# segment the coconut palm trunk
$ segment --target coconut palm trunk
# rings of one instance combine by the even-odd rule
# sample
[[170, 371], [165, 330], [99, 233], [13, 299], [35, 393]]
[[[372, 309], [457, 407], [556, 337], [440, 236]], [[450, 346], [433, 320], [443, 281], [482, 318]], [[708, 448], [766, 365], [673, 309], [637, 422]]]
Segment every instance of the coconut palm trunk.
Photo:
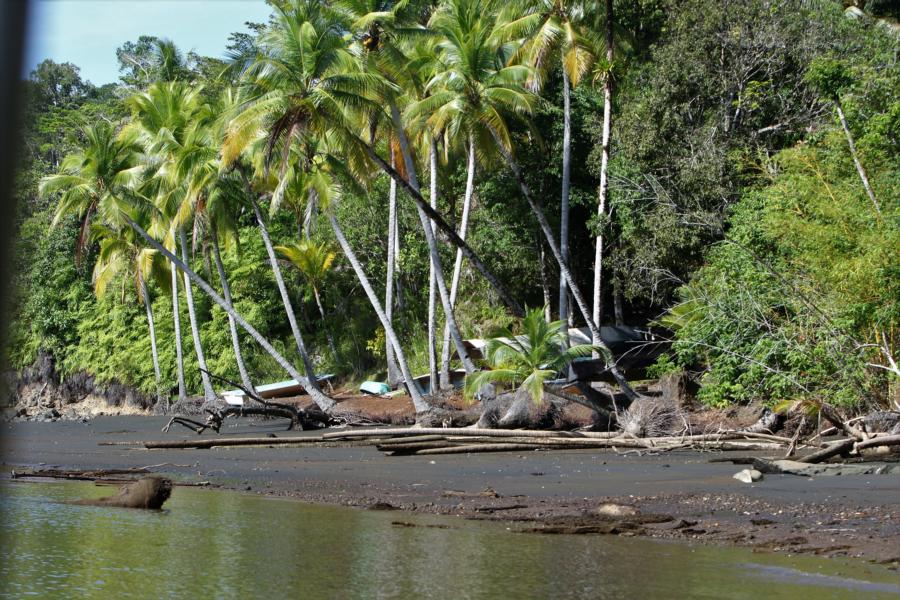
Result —
[[[604, 105], [602, 135], [602, 147], [600, 173], [600, 181], [598, 195], [598, 214], [601, 224], [606, 213], [606, 209], [609, 186], [608, 181], [608, 169], [610, 153], [611, 124], [612, 114], [612, 80], [611, 73], [607, 73], [604, 83]], [[602, 270], [604, 245], [602, 230], [595, 239], [595, 250], [592, 317], [595, 323], [601, 324], [603, 308]], [[614, 57], [613, 34], [613, 11], [612, 0], [606, 0], [606, 56], [607, 64], [611, 65]], [[595, 338], [592, 342], [596, 345], [599, 340]]]
[[314, 402], [326, 413], [331, 411], [336, 404], [332, 399], [325, 395], [295, 368], [284, 356], [280, 354], [262, 334], [251, 325], [205, 281], [176, 256], [165, 248], [129, 217], [123, 213], [123, 218], [148, 244], [166, 257], [175, 267], [196, 284], [242, 328], [293, 378], [309, 392]]
[[157, 403], [162, 399], [162, 381], [157, 346], [155, 327], [153, 313], [148, 288], [145, 280], [139, 268], [137, 274], [140, 286], [142, 302], [145, 306], [151, 343], [151, 349], [157, 394]]
[[[290, 298], [286, 287], [283, 278], [267, 228], [258, 204], [254, 195], [245, 181], [248, 188], [248, 192], [269, 259], [270, 263], [283, 303], [287, 316], [310, 386], [307, 390], [312, 395], [313, 390], [323, 395], [315, 374], [314, 367], [308, 353], [298, 326]], [[320, 405], [320, 408], [326, 409]]]
[[[388, 252], [387, 257], [384, 306], [387, 320], [393, 325], [393, 293], [398, 243], [397, 194], [396, 182], [391, 178], [389, 192]], [[392, 389], [400, 382], [400, 376], [394, 353], [393, 344], [386, 339], [386, 355], [388, 384]], [[395, 166], [392, 152], [391, 165]]]
[[602, 339], [599, 326], [593, 319], [582, 292], [562, 256], [551, 227], [540, 203], [534, 198], [517, 162], [503, 144], [496, 132], [492, 131], [499, 150], [512, 171], [522, 193], [536, 217], [542, 231], [563, 275], [581, 314], [588, 326], [593, 339], [600, 340], [596, 345], [603, 351], [606, 358], [606, 365], [625, 395], [632, 400], [638, 397], [620, 371], [617, 366], [608, 347]]
[[176, 350], [176, 368], [178, 388], [178, 396], [180, 402], [186, 400], [186, 387], [184, 375], [182, 339], [181, 340], [180, 310], [178, 298], [178, 274], [173, 262], [171, 277], [172, 299], [175, 344]]
[[[562, 179], [560, 229], [560, 251], [563, 261], [568, 265], [569, 259], [569, 233], [570, 209], [569, 205], [571, 166], [571, 94], [569, 78], [564, 64], [562, 68], [563, 96], [563, 112], [564, 120], [562, 158]], [[569, 317], [568, 304], [568, 292], [566, 280], [561, 273], [559, 283], [559, 319], [567, 322]]]
[[847, 139], [852, 159], [867, 195], [873, 204], [877, 214], [881, 215], [880, 206], [869, 181], [868, 175], [859, 158], [857, 150], [852, 133], [849, 128], [840, 100], [836, 95], [833, 99], [841, 125]]
[[329, 212], [328, 218], [336, 238], [341, 248], [354, 271], [385, 331], [385, 335], [393, 345], [399, 367], [405, 380], [414, 405], [416, 413], [424, 413], [430, 410], [431, 406], [426, 402], [410, 370], [398, 338], [382, 307], [380, 302], [363, 269], [345, 236], [333, 212]]
[[[231, 315], [228, 315], [229, 328], [234, 352], [238, 368], [243, 386], [248, 390], [255, 393], [255, 389], [249, 376], [244, 360], [240, 345], [240, 341], [235, 320]], [[233, 305], [229, 282], [228, 282], [221, 257], [218, 236], [214, 225], [210, 227], [210, 235], [212, 243], [214, 260], [223, 291], [223, 295], [226, 302], [231, 306]]]
[[[216, 395], [211, 383], [209, 376], [198, 325], [194, 303], [191, 283], [189, 278], [185, 275], [184, 283], [185, 287], [186, 302], [187, 302], [192, 338], [198, 362], [204, 392], [204, 396], [207, 401], [215, 401]], [[182, 260], [186, 265], [188, 262], [187, 240], [185, 232], [183, 227], [178, 227], [178, 233], [182, 256]]]
[[[474, 368], [461, 337], [450, 303], [449, 294], [443, 274], [439, 253], [431, 221], [426, 211], [417, 203], [418, 213], [428, 246], [439, 294], [446, 319], [451, 329], [451, 335], [463, 366], [467, 374], [474, 372]], [[400, 120], [400, 114], [396, 106], [392, 101], [391, 106], [392, 119], [396, 128], [402, 155], [404, 159], [407, 172], [409, 176], [409, 184], [416, 192], [420, 194], [419, 184], [416, 176], [415, 168], [405, 131]], [[436, 213], [436, 208], [431, 210]]]
[[444, 235], [449, 243], [462, 251], [464, 256], [489, 284], [502, 302], [506, 305], [515, 316], [524, 316], [524, 311], [520, 303], [514, 299], [512, 295], [506, 287], [481, 260], [471, 247], [466, 243], [436, 209], [432, 208], [425, 200], [418, 189], [414, 187], [381, 157], [372, 145], [366, 142], [357, 136], [355, 141], [361, 144], [367, 155], [387, 174], [401, 187], [414, 202], [419, 210], [424, 211], [426, 215]]
[[[434, 262], [432, 261], [429, 266], [429, 288], [427, 324], [428, 338], [427, 350], [428, 354], [430, 394], [434, 395], [438, 390], [438, 381], [436, 347], [436, 291], [437, 283]], [[430, 167], [430, 204], [432, 208], [437, 208], [437, 150], [435, 141], [432, 136], [430, 143], [429, 161]], [[434, 235], [434, 224], [429, 220], [428, 226]]]
[[[459, 236], [465, 241], [469, 218], [474, 191], [474, 179], [476, 166], [475, 145], [474, 136], [470, 134], [468, 138], [468, 157], [466, 185], [462, 213], [459, 230]], [[449, 324], [445, 324], [442, 348], [440, 379], [442, 388], [447, 388], [451, 386], [450, 372], [450, 333]], [[458, 292], [463, 257], [461, 250], [457, 249], [453, 274], [451, 282], [450, 299], [451, 307], [455, 308], [455, 304]]]
[[312, 289], [314, 298], [322, 321], [329, 347], [335, 360], [339, 360], [339, 356], [332, 332], [329, 327], [326, 313], [322, 303], [318, 287], [313, 286]]

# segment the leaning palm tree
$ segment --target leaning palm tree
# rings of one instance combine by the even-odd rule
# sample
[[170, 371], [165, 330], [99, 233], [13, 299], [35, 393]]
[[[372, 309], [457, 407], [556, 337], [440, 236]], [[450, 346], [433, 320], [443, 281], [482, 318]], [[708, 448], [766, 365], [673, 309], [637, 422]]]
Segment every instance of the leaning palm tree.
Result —
[[[233, 305], [230, 285], [225, 270], [221, 255], [221, 247], [237, 246], [238, 234], [236, 218], [243, 195], [240, 185], [232, 180], [216, 181], [216, 183], [208, 195], [200, 214], [206, 218], [208, 234], [210, 239], [215, 263], [224, 298], [229, 304]], [[233, 349], [240, 376], [244, 387], [251, 391], [255, 389], [246, 366], [242, 350], [236, 322], [230, 314], [228, 320]]]
[[317, 391], [303, 375], [255, 328], [239, 313], [187, 264], [162, 244], [129, 216], [126, 212], [122, 211], [122, 219], [151, 247], [168, 259], [172, 264], [195, 284], [206, 293], [209, 298], [235, 320], [237, 324], [255, 340], [285, 371], [305, 388], [318, 406], [325, 406], [325, 413], [330, 412], [336, 404], [332, 399]]
[[[183, 203], [194, 208], [196, 214], [195, 231], [199, 230], [198, 224], [204, 225], [211, 243], [213, 256], [225, 300], [232, 304], [231, 290], [221, 256], [221, 247], [238, 241], [237, 219], [245, 202], [243, 187], [235, 173], [222, 173], [219, 149], [224, 124], [222, 119], [197, 119], [189, 129], [184, 142], [178, 149], [175, 168], [178, 177], [188, 182], [186, 195]], [[229, 315], [229, 329], [238, 370], [244, 387], [249, 390], [254, 390], [243, 356], [236, 321]], [[234, 91], [229, 88], [222, 93], [212, 111], [223, 115], [235, 102]]]
[[301, 146], [307, 153], [294, 163], [302, 168], [290, 168], [285, 171], [285, 175], [289, 180], [285, 187], [302, 197], [315, 196], [319, 206], [326, 215], [339, 246], [354, 271], [370, 302], [394, 350], [399, 367], [407, 385], [417, 416], [417, 420], [428, 419], [432, 408], [424, 398], [417, 382], [410, 369], [398, 337], [391, 323], [387, 318], [382, 305], [352, 247], [346, 238], [335, 213], [343, 188], [338, 179], [356, 187], [355, 175], [347, 168], [344, 156], [338, 157], [329, 152], [326, 140], [309, 140]]
[[[383, 69], [394, 73], [404, 70], [408, 59], [400, 52], [398, 44], [428, 34], [415, 20], [426, 11], [418, 2], [396, 2], [392, 0], [337, 0], [334, 4], [359, 43], [361, 53]], [[391, 178], [389, 185], [388, 205], [389, 205], [386, 273], [384, 306], [387, 319], [393, 323], [393, 304], [397, 259], [399, 252], [399, 236], [397, 212], [397, 182]], [[400, 379], [392, 344], [386, 340], [387, 379], [390, 386], [394, 387]], [[390, 162], [393, 169], [402, 163], [397, 137], [391, 134], [388, 144], [391, 155]], [[435, 355], [433, 349], [434, 337], [429, 330], [429, 362], [431, 368]], [[378, 122], [379, 113], [369, 115], [370, 127], [373, 131], [383, 124]], [[433, 294], [430, 288], [429, 297], [429, 326], [433, 323]], [[432, 389], [435, 389], [436, 375], [432, 367]]]
[[65, 157], [58, 172], [42, 179], [39, 188], [39, 193], [46, 198], [59, 192], [60, 197], [55, 209], [52, 226], [56, 227], [62, 218], [75, 214], [81, 221], [80, 229], [75, 248], [76, 260], [81, 260], [90, 238], [91, 224], [98, 219], [103, 223], [116, 224], [120, 222], [117, 211], [123, 200], [121, 192], [137, 175], [139, 168], [135, 166], [139, 149], [135, 136], [119, 135], [114, 125], [103, 120], [82, 130], [84, 143], [81, 149]]
[[525, 412], [529, 401], [539, 404], [543, 402], [545, 391], [557, 396], [569, 396], [548, 382], [557, 377], [576, 358], [589, 356], [600, 349], [592, 345], [586, 344], [569, 346], [565, 321], [561, 320], [549, 323], [544, 318], [544, 309], [528, 310], [521, 324], [521, 333], [516, 334], [509, 328], [501, 329], [488, 342], [485, 349], [485, 358], [490, 368], [467, 377], [464, 390], [467, 397], [471, 398], [486, 385], [492, 384], [516, 389], [516, 399], [500, 422], [501, 426], [520, 422]]
[[[434, 63], [410, 60], [402, 44], [405, 39], [427, 35], [427, 30], [407, 15], [407, 23], [403, 18], [403, 11], [410, 5], [399, 2], [392, 10], [382, 11], [383, 17], [373, 18], [371, 14], [362, 16], [350, 25], [365, 25], [365, 31], [354, 48], [365, 68], [393, 85], [379, 87], [380, 99], [388, 108], [385, 119], [393, 128], [400, 150], [409, 185], [416, 191], [421, 191], [408, 131], [401, 114], [401, 105], [421, 95], [424, 83], [433, 71]], [[435, 348], [436, 332], [435, 325], [435, 286], [458, 354], [467, 373], [472, 372], [474, 368], [460, 334], [451, 304], [449, 289], [443, 274], [433, 223], [422, 206], [417, 206], [417, 211], [430, 253], [430, 270], [428, 348], [430, 372], [432, 381], [432, 393], [437, 389], [437, 376]], [[431, 172], [430, 209], [436, 211], [436, 150], [433, 134], [429, 146]]]
[[313, 0], [297, 0], [276, 5], [270, 26], [259, 41], [260, 54], [246, 69], [241, 77], [244, 94], [227, 126], [222, 151], [223, 167], [237, 165], [243, 176], [258, 222], [298, 348], [312, 384], [317, 386], [312, 363], [305, 348], [280, 272], [276, 255], [258, 204], [255, 190], [239, 159], [260, 139], [264, 147], [256, 154], [263, 166], [256, 172], [263, 188], [271, 178], [270, 167], [278, 166], [277, 184], [271, 194], [270, 211], [275, 213], [281, 207], [290, 178], [284, 176], [290, 165], [289, 159], [293, 146], [312, 134], [323, 135], [335, 121], [347, 125], [344, 110], [345, 103], [363, 101], [359, 92], [377, 84], [377, 78], [361, 72], [346, 47], [341, 24], [329, 7]]
[[[427, 96], [409, 108], [406, 116], [413, 121], [424, 120], [429, 131], [442, 132], [449, 139], [464, 138], [467, 149], [467, 180], [459, 236], [465, 240], [474, 189], [476, 153], [482, 153], [490, 144], [492, 127], [504, 131], [505, 137], [509, 136], [504, 115], [519, 112], [530, 112], [534, 97], [520, 90], [530, 72], [526, 67], [506, 65], [515, 47], [499, 36], [496, 22], [482, 1], [454, 0], [441, 5], [428, 24], [439, 37], [436, 46], [439, 66], [426, 85]], [[441, 366], [441, 385], [449, 386], [450, 330], [445, 327]], [[451, 309], [457, 294], [463, 253], [458, 249], [450, 293]]]
[[321, 299], [321, 288], [331, 270], [332, 265], [336, 255], [326, 242], [318, 243], [310, 239], [303, 239], [291, 244], [276, 246], [275, 250], [300, 271], [306, 281], [318, 309], [333, 357], [337, 360], [338, 354]]
[[[114, 125], [103, 120], [83, 130], [84, 146], [79, 150], [69, 155], [63, 160], [59, 173], [43, 178], [39, 190], [43, 197], [60, 194], [53, 221], [53, 227], [66, 215], [76, 214], [82, 221], [76, 245], [76, 260], [80, 260], [88, 241], [92, 223], [98, 221], [104, 225], [115, 229], [124, 224], [120, 210], [128, 203], [129, 191], [138, 181], [143, 168], [138, 163], [140, 148], [136, 132], [127, 130], [117, 132]], [[176, 363], [179, 399], [185, 399], [186, 393], [181, 356], [180, 331], [177, 306], [177, 290], [172, 288], [173, 295], [177, 359]], [[176, 281], [176, 275], [173, 269], [173, 285]]]

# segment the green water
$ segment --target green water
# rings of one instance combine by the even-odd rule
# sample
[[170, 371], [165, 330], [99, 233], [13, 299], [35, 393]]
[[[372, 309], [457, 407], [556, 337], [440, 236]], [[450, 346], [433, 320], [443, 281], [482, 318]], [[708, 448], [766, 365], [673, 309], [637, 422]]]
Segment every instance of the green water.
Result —
[[[515, 533], [498, 524], [314, 505], [234, 493], [178, 488], [162, 512], [63, 505], [62, 500], [108, 495], [112, 488], [72, 483], [23, 483], [0, 485], [0, 521], [4, 538], [0, 563], [0, 597], [83, 598], [456, 598], [716, 598], [814, 599], [837, 598], [895, 598], [900, 596], [900, 577], [888, 570], [857, 563], [756, 554], [747, 550], [704, 547], [604, 536], [549, 536]], [[416, 523], [421, 527], [400, 526], [394, 522]]]

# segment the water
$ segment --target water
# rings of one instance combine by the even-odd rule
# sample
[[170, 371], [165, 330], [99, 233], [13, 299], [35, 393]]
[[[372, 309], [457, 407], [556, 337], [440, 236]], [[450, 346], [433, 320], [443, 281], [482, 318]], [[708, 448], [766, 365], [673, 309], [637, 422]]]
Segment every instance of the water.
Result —
[[59, 482], [34, 484], [21, 483], [0, 485], [0, 528], [5, 539], [0, 560], [0, 596], [55, 598], [370, 598], [642, 598], [780, 599], [897, 598], [900, 594], [900, 576], [885, 569], [857, 563], [756, 554], [748, 550], [705, 547], [605, 536], [554, 536], [514, 533], [501, 524], [306, 504], [235, 493], [176, 488], [164, 512], [63, 505], [62, 500], [109, 495], [115, 489], [87, 484]]

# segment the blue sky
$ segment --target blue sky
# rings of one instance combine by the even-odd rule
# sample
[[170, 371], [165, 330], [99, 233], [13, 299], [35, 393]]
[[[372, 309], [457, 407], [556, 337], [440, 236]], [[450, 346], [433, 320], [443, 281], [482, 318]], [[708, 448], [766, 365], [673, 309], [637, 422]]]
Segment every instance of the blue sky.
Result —
[[142, 34], [170, 38], [184, 53], [193, 50], [202, 55], [222, 57], [228, 36], [233, 31], [245, 31], [244, 21], [265, 22], [271, 10], [263, 0], [32, 0], [25, 68], [25, 75], [44, 59], [49, 58], [57, 62], [70, 62], [80, 67], [82, 78], [98, 85], [117, 81], [119, 72], [114, 50], [128, 40], [136, 40]]

